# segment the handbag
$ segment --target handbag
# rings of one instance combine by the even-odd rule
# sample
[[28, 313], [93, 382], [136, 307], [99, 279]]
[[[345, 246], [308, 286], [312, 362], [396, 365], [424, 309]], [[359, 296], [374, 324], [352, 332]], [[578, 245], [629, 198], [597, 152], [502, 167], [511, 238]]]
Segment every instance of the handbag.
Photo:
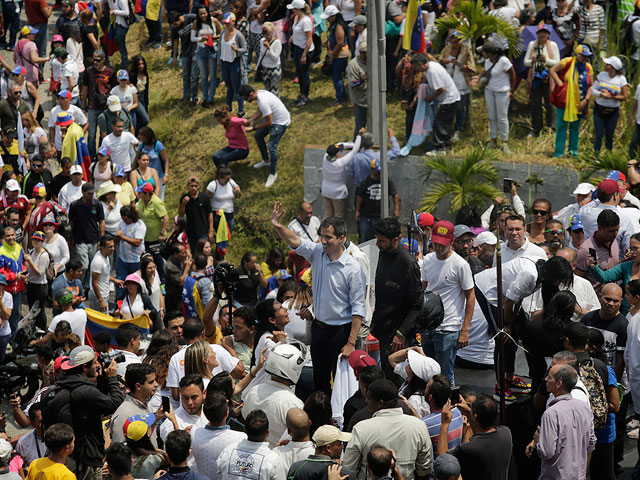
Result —
[[[563, 85], [556, 85], [550, 95], [550, 101], [555, 107], [560, 108], [566, 108], [567, 82], [564, 82]], [[564, 68], [560, 74], [558, 78], [564, 79], [565, 76], [575, 59], [572, 59]]]
[[264, 78], [264, 68], [262, 64], [265, 55], [266, 55], [267, 51], [266, 49], [263, 55], [262, 55], [257, 64], [254, 76], [254, 81], [257, 82], [262, 82]]
[[601, 117], [605, 119], [607, 119], [611, 117], [619, 111], [619, 107], [609, 107], [603, 106], [596, 102], [595, 102], [594, 106], [595, 112], [596, 113]]

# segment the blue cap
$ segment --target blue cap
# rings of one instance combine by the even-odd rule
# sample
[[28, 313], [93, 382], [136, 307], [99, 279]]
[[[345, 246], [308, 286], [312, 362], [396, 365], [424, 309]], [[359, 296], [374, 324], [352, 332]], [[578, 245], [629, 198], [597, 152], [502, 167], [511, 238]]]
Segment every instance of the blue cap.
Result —
[[117, 71], [117, 79], [120, 80], [129, 80], [129, 75], [127, 71], [128, 70], [121, 69]]
[[116, 165], [113, 172], [114, 176], [119, 177], [125, 177], [126, 175], [126, 173], [124, 167], [119, 165]]
[[22, 66], [15, 66], [13, 70], [12, 69], [12, 74], [19, 75], [25, 75], [26, 71], [26, 69]]
[[569, 222], [569, 229], [572, 230], [584, 229], [583, 224], [582, 222], [579, 214], [575, 214], [570, 217]]
[[409, 247], [409, 242], [408, 238], [405, 237], [401, 239], [400, 244], [403, 247], [407, 249], [412, 253], [416, 253], [418, 250], [418, 243], [416, 239], [411, 239], [411, 247]]
[[103, 145], [99, 148], [97, 153], [103, 156], [109, 156], [109, 154], [110, 152], [108, 147], [104, 145]]
[[6, 285], [8, 284], [6, 276], [2, 274], [0, 274], [0, 285]]
[[282, 269], [277, 272], [276, 273], [276, 278], [281, 280], [285, 280], [291, 278], [293, 278], [292, 277], [286, 269]]
[[469, 233], [475, 236], [468, 226], [463, 224], [460, 224], [455, 226], [454, 231], [454, 237], [457, 238], [465, 234]]
[[589, 57], [593, 55], [593, 54], [589, 46], [585, 44], [577, 45], [576, 50], [575, 49], [576, 54], [580, 54], [586, 57]]
[[380, 172], [381, 168], [381, 164], [379, 159], [372, 159], [370, 163], [370, 168], [374, 169], [378, 172]]
[[621, 181], [626, 182], [626, 177], [623, 173], [618, 170], [610, 170], [605, 178], [605, 179], [609, 179], [617, 181]]

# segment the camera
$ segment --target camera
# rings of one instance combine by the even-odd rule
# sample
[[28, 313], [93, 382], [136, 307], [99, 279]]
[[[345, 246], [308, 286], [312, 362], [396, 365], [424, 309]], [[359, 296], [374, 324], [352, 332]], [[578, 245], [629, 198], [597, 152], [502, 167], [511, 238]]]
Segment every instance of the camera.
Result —
[[114, 359], [116, 363], [122, 363], [126, 361], [124, 353], [120, 352], [114, 352], [110, 353], [99, 353], [98, 360], [103, 370], [109, 366]]
[[535, 53], [536, 57], [535, 62], [535, 67], [534, 67], [536, 72], [541, 72], [545, 70], [546, 70], [545, 64], [540, 58], [543, 54], [544, 48], [541, 46], [536, 46], [535, 49]]
[[220, 263], [214, 270], [213, 280], [216, 285], [221, 285], [223, 290], [228, 294], [233, 291], [233, 290], [239, 281], [239, 275], [233, 264], [227, 263]]

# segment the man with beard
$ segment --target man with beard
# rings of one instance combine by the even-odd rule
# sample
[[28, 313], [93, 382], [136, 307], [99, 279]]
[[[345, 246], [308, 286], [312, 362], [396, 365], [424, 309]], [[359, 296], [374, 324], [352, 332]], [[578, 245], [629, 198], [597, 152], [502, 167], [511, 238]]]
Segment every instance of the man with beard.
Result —
[[455, 225], [454, 234], [453, 250], [470, 264], [471, 253], [475, 242], [475, 235], [466, 224]]
[[495, 253], [497, 242], [497, 236], [492, 232], [486, 231], [480, 233], [475, 239], [474, 249], [476, 250], [476, 256], [472, 255], [469, 262], [471, 267], [472, 273], [474, 275], [486, 269], [493, 267], [493, 258]]
[[544, 234], [545, 240], [551, 256], [555, 256], [557, 253], [563, 246], [565, 238], [565, 232], [564, 228], [562, 224], [559, 220], [552, 219], [546, 222], [546, 228]]

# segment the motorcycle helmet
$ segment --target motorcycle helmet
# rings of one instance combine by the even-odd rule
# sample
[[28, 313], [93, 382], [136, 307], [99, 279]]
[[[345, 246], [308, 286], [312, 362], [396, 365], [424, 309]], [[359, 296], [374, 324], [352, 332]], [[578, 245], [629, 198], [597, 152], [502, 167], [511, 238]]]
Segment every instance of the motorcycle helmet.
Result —
[[417, 331], [421, 333], [433, 331], [439, 326], [440, 326], [444, 318], [444, 308], [439, 293], [431, 291], [425, 291], [423, 298], [423, 303], [421, 309], [416, 318], [416, 325]]
[[297, 383], [308, 357], [308, 350], [305, 344], [297, 340], [290, 340], [288, 339], [275, 345], [271, 350], [266, 360], [264, 368], [266, 372], [277, 377], [295, 384]]

